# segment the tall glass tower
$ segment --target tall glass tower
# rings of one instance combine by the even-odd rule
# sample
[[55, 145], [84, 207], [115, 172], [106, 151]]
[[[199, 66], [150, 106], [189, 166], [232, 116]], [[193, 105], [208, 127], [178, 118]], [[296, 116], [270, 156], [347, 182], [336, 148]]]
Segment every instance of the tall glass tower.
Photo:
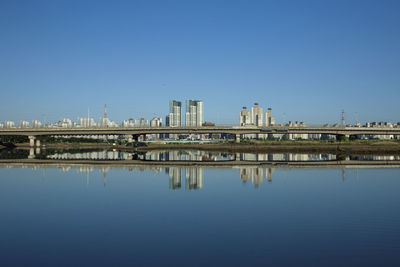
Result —
[[170, 107], [169, 114], [169, 126], [181, 126], [181, 109], [182, 103], [179, 101], [174, 100], [170, 100], [170, 104], [169, 109]]
[[186, 107], [185, 122], [186, 126], [202, 126], [203, 122], [203, 101], [199, 100], [186, 100]]

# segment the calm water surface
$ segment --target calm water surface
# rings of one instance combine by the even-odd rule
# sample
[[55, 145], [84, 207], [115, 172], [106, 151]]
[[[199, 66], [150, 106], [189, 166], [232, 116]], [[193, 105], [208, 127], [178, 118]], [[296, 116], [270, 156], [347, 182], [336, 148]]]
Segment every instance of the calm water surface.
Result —
[[312, 169], [241, 167], [228, 168], [168, 167], [117, 168], [85, 165], [52, 167], [32, 166], [25, 168], [2, 164], [0, 168], [0, 266], [134, 266], [164, 265], [179, 266], [247, 266], [251, 265], [292, 266], [355, 266], [400, 266], [400, 168], [351, 169], [330, 168]]

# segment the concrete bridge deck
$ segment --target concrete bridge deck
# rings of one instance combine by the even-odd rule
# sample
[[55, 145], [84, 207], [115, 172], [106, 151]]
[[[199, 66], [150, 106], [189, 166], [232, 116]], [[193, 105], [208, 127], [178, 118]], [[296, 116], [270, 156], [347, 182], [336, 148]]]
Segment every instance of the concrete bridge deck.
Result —
[[271, 127], [225, 126], [186, 127], [175, 127], [164, 126], [160, 127], [118, 127], [96, 128], [80, 128], [76, 127], [72, 128], [0, 128], [0, 136], [5, 135], [36, 136], [63, 135], [132, 135], [155, 134], [236, 134], [319, 134], [342, 135], [400, 135], [400, 128], [393, 128], [347, 127], [333, 127], [313, 126], [297, 127], [275, 126]]

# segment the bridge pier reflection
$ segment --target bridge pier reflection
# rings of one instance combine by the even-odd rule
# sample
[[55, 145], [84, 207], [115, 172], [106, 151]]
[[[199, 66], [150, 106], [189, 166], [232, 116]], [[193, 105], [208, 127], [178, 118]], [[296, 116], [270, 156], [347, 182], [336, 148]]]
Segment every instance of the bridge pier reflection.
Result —
[[30, 147], [39, 147], [41, 146], [41, 142], [43, 138], [44, 137], [32, 136], [28, 136], [29, 140]]
[[36, 140], [35, 136], [28, 136], [30, 145], [32, 147], [36, 146], [35, 145], [35, 138]]
[[29, 151], [28, 159], [32, 159], [36, 158], [36, 155], [39, 155], [41, 152], [41, 148], [39, 147], [33, 148], [35, 147], [31, 147]]

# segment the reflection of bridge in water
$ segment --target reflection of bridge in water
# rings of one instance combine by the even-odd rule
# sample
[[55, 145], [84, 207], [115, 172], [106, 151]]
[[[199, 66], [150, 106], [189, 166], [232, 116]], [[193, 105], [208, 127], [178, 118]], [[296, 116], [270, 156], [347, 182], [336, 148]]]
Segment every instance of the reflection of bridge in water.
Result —
[[136, 163], [140, 160], [144, 164], [155, 164], [159, 163], [163, 165], [171, 163], [173, 164], [195, 162], [202, 162], [206, 165], [212, 165], [213, 161], [217, 165], [224, 165], [224, 161], [228, 165], [236, 164], [237, 162], [241, 162], [240, 164], [247, 162], [251, 162], [284, 164], [284, 163], [293, 164], [299, 163], [301, 165], [314, 165], [319, 162], [329, 165], [333, 162], [346, 161], [400, 161], [400, 155], [338, 155], [326, 153], [257, 153], [242, 153], [220, 152], [214, 152], [194, 150], [181, 150], [159, 151], [137, 152], [131, 152], [116, 150], [88, 151], [86, 152], [58, 152], [46, 155], [46, 151], [39, 148], [30, 148], [28, 159], [34, 159], [65, 160], [72, 161], [77, 160], [110, 161], [124, 161], [132, 163]]

